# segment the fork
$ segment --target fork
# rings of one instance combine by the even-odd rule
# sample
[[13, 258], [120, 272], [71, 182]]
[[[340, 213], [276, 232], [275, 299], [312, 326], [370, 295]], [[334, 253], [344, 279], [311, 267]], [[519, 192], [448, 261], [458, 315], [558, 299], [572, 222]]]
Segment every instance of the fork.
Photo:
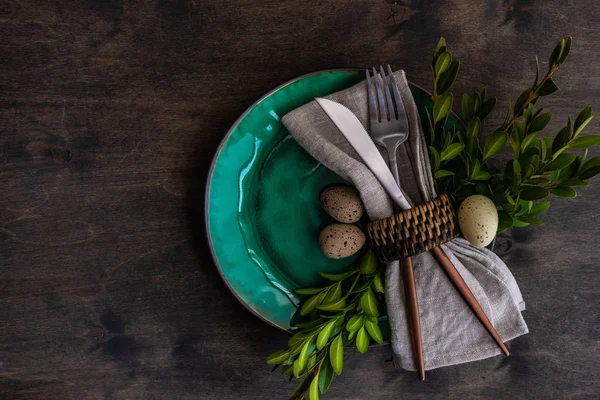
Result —
[[[373, 78], [367, 68], [366, 73], [371, 137], [376, 144], [386, 148], [389, 166], [396, 183], [400, 186], [399, 174], [396, 156], [398, 147], [408, 139], [409, 133], [408, 121], [403, 101], [393, 75], [390, 65], [387, 65], [388, 75], [384, 72], [383, 66], [380, 66], [382, 84], [379, 83], [377, 70], [373, 68]], [[412, 259], [410, 257], [401, 260], [401, 264], [407, 304], [407, 314], [414, 358], [420, 380], [425, 380], [425, 373], [423, 349], [420, 328], [420, 319]]]
[[[405, 108], [390, 66], [387, 65], [388, 72], [387, 77], [381, 65], [380, 69], [382, 84], [379, 83], [377, 70], [373, 68], [374, 77], [370, 77], [370, 71], [366, 70], [371, 135], [374, 142], [386, 148], [390, 168], [399, 187], [400, 185], [396, 156], [397, 147], [408, 138], [409, 130]], [[421, 380], [425, 379], [424, 361], [416, 287], [412, 262], [410, 257], [401, 260], [404, 285], [408, 311], [408, 319], [415, 363]], [[450, 260], [439, 247], [434, 247], [430, 251], [470, 308], [493, 339], [501, 349], [504, 354], [508, 356], [509, 352], [473, 294]]]
[[382, 84], [379, 83], [378, 74], [373, 66], [373, 77], [371, 77], [368, 69], [366, 70], [371, 136], [375, 143], [385, 148], [388, 156], [389, 165], [393, 176], [399, 185], [399, 175], [396, 157], [398, 147], [408, 139], [409, 133], [408, 121], [403, 101], [393, 75], [390, 65], [387, 65], [388, 73], [387, 77], [382, 66], [380, 66], [380, 71]]

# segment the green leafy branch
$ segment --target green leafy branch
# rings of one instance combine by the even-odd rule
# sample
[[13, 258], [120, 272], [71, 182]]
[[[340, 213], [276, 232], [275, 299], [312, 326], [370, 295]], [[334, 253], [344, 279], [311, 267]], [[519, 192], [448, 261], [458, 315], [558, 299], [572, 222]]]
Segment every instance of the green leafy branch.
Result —
[[302, 302], [299, 312], [306, 320], [295, 325], [298, 329], [289, 340], [287, 349], [279, 350], [268, 357], [267, 363], [275, 365], [274, 370], [282, 366], [282, 374], [293, 379], [302, 379], [290, 399], [306, 399], [307, 394], [313, 400], [318, 400], [319, 394], [327, 391], [334, 376], [334, 372], [338, 375], [342, 373], [343, 366], [344, 348], [355, 346], [360, 353], [365, 353], [368, 349], [370, 342], [383, 343], [383, 337], [377, 321], [379, 314], [376, 292], [384, 293], [383, 270], [379, 266], [373, 252], [369, 250], [361, 260], [359, 267], [342, 274], [318, 273], [332, 283], [320, 288], [305, 288], [296, 290], [297, 294], [311, 296]]
[[[540, 98], [554, 93], [559, 89], [553, 79], [553, 75], [565, 61], [571, 49], [572, 40], [568, 36], [558, 43], [551, 54], [547, 73], [540, 80], [539, 63], [536, 56], [536, 74], [532, 86], [524, 90], [515, 102], [514, 108], [509, 104], [508, 111], [502, 125], [487, 136], [481, 149], [480, 142], [485, 125], [485, 120], [493, 110], [497, 102], [496, 98], [486, 98], [486, 88], [477, 89], [472, 95], [464, 94], [461, 100], [461, 115], [466, 127], [462, 129], [450, 118], [454, 97], [449, 91], [457, 75], [459, 62], [454, 60], [443, 38], [439, 42], [434, 53], [432, 64], [433, 92], [431, 112], [426, 110], [426, 125], [430, 134], [428, 138], [432, 169], [438, 191], [451, 194], [457, 202], [473, 194], [482, 194], [492, 199], [498, 207], [503, 207], [499, 212], [499, 231], [531, 224], [542, 225], [542, 221], [537, 217], [545, 212], [551, 204], [547, 201], [533, 203], [550, 195], [569, 198], [576, 197], [575, 186], [588, 186], [587, 180], [600, 173], [600, 156], [587, 160], [587, 149], [600, 143], [600, 135], [580, 135], [593, 117], [591, 108], [587, 107], [580, 112], [573, 125], [569, 117], [566, 126], [553, 138], [539, 138], [551, 119], [552, 114], [540, 108], [536, 110], [535, 105]], [[502, 172], [489, 168], [487, 163], [508, 144], [513, 148], [513, 157]], [[566, 150], [586, 149], [584, 155], [576, 155]], [[457, 65], [453, 70], [450, 64]]]

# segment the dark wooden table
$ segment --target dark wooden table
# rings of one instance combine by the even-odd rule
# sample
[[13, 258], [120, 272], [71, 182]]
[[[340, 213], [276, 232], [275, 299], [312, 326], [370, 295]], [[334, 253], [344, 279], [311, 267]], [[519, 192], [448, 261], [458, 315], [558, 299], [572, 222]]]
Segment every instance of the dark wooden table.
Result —
[[[551, 133], [586, 105], [600, 103], [599, 14], [594, 0], [397, 1], [166, 0], [144, 1], [107, 0], [74, 2], [21, 0], [0, 2], [0, 381], [0, 399], [285, 399], [295, 388], [263, 363], [267, 355], [286, 344], [286, 336], [253, 317], [228, 293], [211, 258], [204, 233], [203, 198], [208, 167], [220, 140], [237, 117], [257, 98], [280, 83], [307, 72], [334, 67], [376, 65], [389, 62], [406, 70], [411, 81], [428, 87], [430, 54], [442, 34], [463, 63], [455, 94], [486, 85], [502, 106], [492, 117], [494, 126], [502, 117], [506, 104], [533, 80], [533, 56], [538, 53], [544, 66], [555, 42], [567, 34], [575, 37], [571, 56], [556, 78], [562, 91], [542, 102], [555, 113]], [[600, 397], [600, 335], [599, 210], [600, 182], [598, 178], [574, 200], [555, 199], [542, 228], [523, 228], [502, 237], [500, 251], [519, 283], [528, 306], [524, 315], [531, 333], [508, 344], [513, 355], [431, 371], [423, 384], [394, 366], [390, 347], [371, 348], [365, 356], [349, 351], [342, 376], [335, 379], [327, 399], [486, 399], [589, 399]], [[594, 120], [588, 130], [596, 132], [600, 124]]]

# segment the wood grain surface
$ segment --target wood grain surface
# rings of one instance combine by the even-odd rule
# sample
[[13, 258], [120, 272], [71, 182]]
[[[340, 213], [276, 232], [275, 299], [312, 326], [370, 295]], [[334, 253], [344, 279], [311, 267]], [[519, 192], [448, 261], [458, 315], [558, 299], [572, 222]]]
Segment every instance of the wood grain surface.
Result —
[[[295, 387], [263, 363], [268, 354], [286, 345], [287, 337], [248, 313], [226, 289], [211, 258], [204, 233], [203, 198], [208, 167], [218, 144], [231, 124], [256, 99], [275, 86], [299, 75], [324, 68], [389, 64], [406, 70], [410, 80], [428, 87], [430, 55], [441, 34], [463, 63], [454, 93], [459, 94], [485, 84], [502, 106], [492, 116], [494, 126], [502, 119], [506, 104], [533, 81], [533, 56], [539, 54], [543, 66], [555, 42], [567, 34], [574, 37], [573, 51], [556, 79], [561, 91], [543, 102], [554, 114], [551, 133], [587, 104], [600, 111], [600, 66], [598, 62], [600, 13], [594, 0], [384, 1], [368, 0], [238, 0], [66, 1], [0, 0], [0, 399], [285, 399]], [[366, 355], [347, 352], [343, 375], [335, 378], [326, 399], [592, 399], [600, 397], [600, 338], [599, 209], [600, 183], [598, 178], [574, 200], [554, 199], [543, 228], [523, 228], [502, 236], [499, 250], [520, 284], [528, 309], [523, 313], [531, 333], [509, 343], [510, 355], [428, 372], [425, 383], [395, 367], [390, 347], [371, 348]], [[593, 120], [588, 131], [597, 132], [600, 122]]]

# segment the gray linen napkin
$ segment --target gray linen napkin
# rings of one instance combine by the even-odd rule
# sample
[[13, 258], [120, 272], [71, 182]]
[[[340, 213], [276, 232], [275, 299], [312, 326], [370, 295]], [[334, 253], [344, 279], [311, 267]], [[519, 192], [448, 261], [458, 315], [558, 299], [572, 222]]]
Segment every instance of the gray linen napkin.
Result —
[[[500, 354], [500, 350], [451, 283], [430, 253], [423, 253], [413, 258], [421, 322], [421, 328], [426, 369], [430, 369], [483, 359]], [[283, 116], [283, 122], [291, 134], [313, 157], [351, 183], [358, 189], [369, 217], [374, 220], [390, 216], [393, 212], [392, 202], [378, 181], [316, 102], [313, 101]], [[474, 247], [462, 239], [455, 239], [442, 247], [481, 305], [504, 342], [529, 332], [521, 314], [525, 306], [517, 283], [505, 264], [491, 251]], [[416, 106], [403, 71], [396, 71], [395, 76], [407, 110], [410, 128], [410, 138], [397, 150], [402, 191], [413, 206], [436, 197], [425, 140], [421, 129]], [[415, 370], [407, 319], [401, 270], [397, 261], [388, 264], [386, 274], [386, 300], [392, 333], [391, 342], [394, 352], [399, 356], [402, 369]], [[327, 97], [348, 107], [368, 129], [368, 115], [366, 86], [364, 81], [348, 89]]]

